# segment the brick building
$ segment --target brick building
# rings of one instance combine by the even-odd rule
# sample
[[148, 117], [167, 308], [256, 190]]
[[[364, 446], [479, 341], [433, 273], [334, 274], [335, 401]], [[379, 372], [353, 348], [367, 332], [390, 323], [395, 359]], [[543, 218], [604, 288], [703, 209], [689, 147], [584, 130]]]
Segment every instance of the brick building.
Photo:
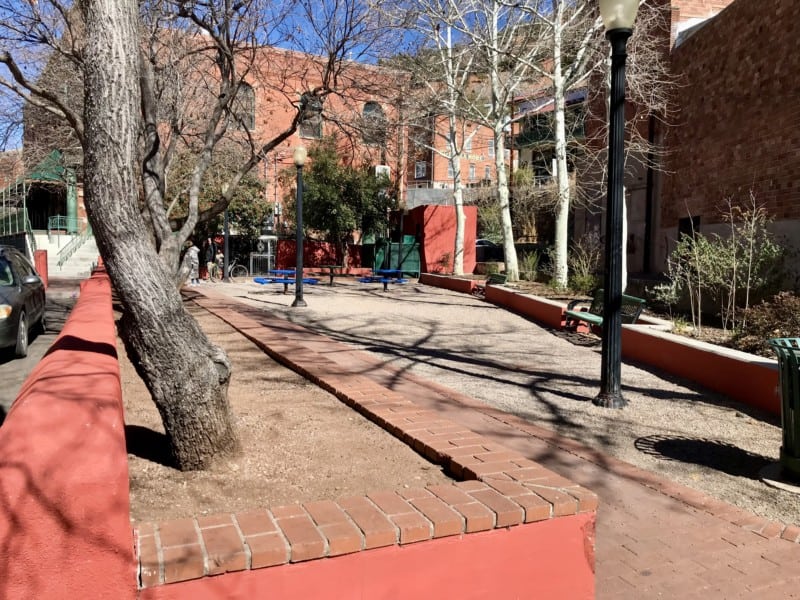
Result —
[[736, 0], [732, 2], [673, 2], [673, 15], [700, 17], [703, 10], [715, 10], [730, 5], [712, 18], [679, 31], [671, 55], [672, 69], [679, 76], [680, 86], [676, 91], [676, 123], [665, 132], [664, 142], [668, 152], [661, 181], [658, 233], [655, 243], [657, 265], [662, 265], [670, 246], [665, 240], [675, 239], [680, 226], [686, 227], [692, 217], [702, 233], [721, 229], [720, 210], [728, 197], [734, 201], [748, 198], [751, 192], [759, 204], [763, 204], [775, 219], [774, 230], [800, 247], [800, 235], [797, 226], [800, 215], [800, 56], [797, 49], [800, 38], [800, 3], [796, 0]]
[[[664, 152], [660, 169], [647, 168], [629, 160], [626, 175], [628, 272], [633, 273], [662, 273], [680, 230], [697, 229], [702, 233], [725, 232], [721, 210], [731, 201], [747, 200], [752, 192], [758, 204], [764, 205], [775, 219], [773, 230], [800, 248], [800, 232], [795, 231], [800, 214], [800, 62], [800, 55], [795, 51], [800, 34], [800, 3], [795, 0], [663, 0], [670, 28], [657, 34], [664, 36], [671, 71], [677, 82], [671, 102], [669, 124], [664, 126], [653, 120], [635, 123]], [[604, 230], [602, 214], [588, 210], [576, 209], [574, 235], [579, 236], [592, 227]], [[597, 206], [605, 207], [605, 196], [594, 190]]]

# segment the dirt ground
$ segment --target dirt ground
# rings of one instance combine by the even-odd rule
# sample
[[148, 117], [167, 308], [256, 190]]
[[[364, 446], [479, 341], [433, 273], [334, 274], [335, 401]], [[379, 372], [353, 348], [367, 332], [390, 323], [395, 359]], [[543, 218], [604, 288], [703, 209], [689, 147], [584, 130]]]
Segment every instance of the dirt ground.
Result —
[[238, 456], [218, 464], [208, 471], [183, 473], [170, 466], [163, 429], [158, 413], [145, 386], [128, 360], [119, 342], [130, 477], [131, 517], [133, 521], [146, 522], [326, 499], [365, 494], [374, 490], [422, 486], [449, 481], [440, 469], [324, 391], [274, 361], [225, 323], [191, 303], [187, 306], [213, 341], [225, 349], [233, 365], [229, 396], [243, 450]]

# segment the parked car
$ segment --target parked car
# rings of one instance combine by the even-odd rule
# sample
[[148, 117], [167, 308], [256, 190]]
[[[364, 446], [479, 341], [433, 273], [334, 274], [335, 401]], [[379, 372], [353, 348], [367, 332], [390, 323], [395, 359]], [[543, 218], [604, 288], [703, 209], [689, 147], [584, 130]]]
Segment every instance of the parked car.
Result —
[[495, 243], [488, 239], [482, 238], [476, 240], [476, 262], [503, 261], [503, 249], [502, 245]]
[[27, 257], [11, 246], [0, 246], [0, 348], [14, 347], [15, 356], [22, 357], [27, 355], [30, 331], [34, 325], [43, 333], [46, 327], [45, 314], [46, 299], [44, 283]]

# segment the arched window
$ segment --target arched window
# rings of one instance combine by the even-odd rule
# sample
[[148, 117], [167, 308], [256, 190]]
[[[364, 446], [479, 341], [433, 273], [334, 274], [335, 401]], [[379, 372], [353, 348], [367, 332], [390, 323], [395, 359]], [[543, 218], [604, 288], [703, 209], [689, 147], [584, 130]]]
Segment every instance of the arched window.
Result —
[[363, 122], [362, 140], [367, 144], [384, 146], [386, 139], [387, 120], [383, 108], [376, 102], [372, 101], [365, 103], [362, 114]]
[[253, 88], [249, 84], [242, 82], [232, 104], [232, 113], [238, 129], [255, 130], [255, 93]]

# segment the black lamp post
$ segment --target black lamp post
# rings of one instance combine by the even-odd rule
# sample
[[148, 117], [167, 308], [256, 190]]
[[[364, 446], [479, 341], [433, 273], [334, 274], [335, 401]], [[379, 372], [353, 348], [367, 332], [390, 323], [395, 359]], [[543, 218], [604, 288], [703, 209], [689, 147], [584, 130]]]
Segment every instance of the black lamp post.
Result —
[[601, 363], [601, 390], [593, 400], [594, 405], [610, 408], [622, 408], [627, 403], [621, 395], [621, 324], [623, 228], [623, 205], [625, 97], [625, 76], [626, 46], [638, 8], [639, 0], [599, 0], [599, 8], [606, 30], [606, 36], [610, 42], [612, 51], [609, 120], [608, 174], [605, 245], [605, 259]]
[[[229, 215], [227, 207], [223, 214], [224, 223], [223, 224], [223, 235], [224, 239], [223, 246], [223, 269], [222, 280], [225, 284], [230, 282], [229, 271]], [[226, 194], [228, 188], [227, 184], [223, 184], [222, 191], [224, 196]]]
[[296, 264], [295, 287], [295, 299], [291, 306], [294, 307], [304, 307], [308, 305], [303, 298], [303, 228], [302, 209], [303, 185], [302, 172], [307, 156], [307, 151], [305, 147], [299, 146], [294, 150], [293, 157], [293, 161], [297, 169], [296, 221]]

